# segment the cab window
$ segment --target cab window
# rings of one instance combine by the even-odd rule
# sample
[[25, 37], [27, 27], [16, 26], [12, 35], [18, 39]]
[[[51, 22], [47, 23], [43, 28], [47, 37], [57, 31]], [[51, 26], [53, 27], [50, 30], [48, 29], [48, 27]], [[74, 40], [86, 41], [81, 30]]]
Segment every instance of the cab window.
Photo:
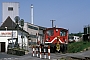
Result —
[[54, 34], [54, 30], [49, 30], [46, 32], [48, 36], [53, 36]]
[[60, 36], [66, 36], [66, 31], [65, 30], [61, 30], [60, 32]]

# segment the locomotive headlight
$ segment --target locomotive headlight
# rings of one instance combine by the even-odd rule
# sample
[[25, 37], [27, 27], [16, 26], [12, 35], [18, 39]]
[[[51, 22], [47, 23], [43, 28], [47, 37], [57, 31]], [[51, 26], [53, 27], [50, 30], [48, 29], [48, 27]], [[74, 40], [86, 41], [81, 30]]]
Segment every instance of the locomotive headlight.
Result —
[[56, 32], [58, 32], [58, 29], [56, 29]]
[[49, 36], [46, 40], [46, 41], [50, 40]]
[[48, 38], [45, 40], [48, 41]]
[[50, 37], [48, 37], [48, 40], [50, 40]]

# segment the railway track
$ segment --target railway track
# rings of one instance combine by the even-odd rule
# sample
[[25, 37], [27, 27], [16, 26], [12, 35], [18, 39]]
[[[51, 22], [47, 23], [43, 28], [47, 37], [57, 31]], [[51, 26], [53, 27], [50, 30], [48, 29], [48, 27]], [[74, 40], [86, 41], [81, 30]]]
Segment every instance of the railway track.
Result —
[[[50, 57], [51, 59], [50, 60], [58, 60], [62, 59], [60, 60], [66, 60], [64, 59], [69, 60], [90, 60], [90, 51], [85, 51], [87, 52], [79, 53], [68, 53], [64, 54], [60, 53], [50, 53]], [[18, 57], [16, 58], [12, 57], [12, 56], [8, 58], [9, 57], [0, 59], [1, 60], [48, 60], [48, 53], [46, 53], [46, 59], [44, 59], [44, 53], [42, 53], [42, 58], [36, 57], [36, 53], [34, 57], [32, 57], [32, 53], [30, 51], [30, 53], [23, 56]]]

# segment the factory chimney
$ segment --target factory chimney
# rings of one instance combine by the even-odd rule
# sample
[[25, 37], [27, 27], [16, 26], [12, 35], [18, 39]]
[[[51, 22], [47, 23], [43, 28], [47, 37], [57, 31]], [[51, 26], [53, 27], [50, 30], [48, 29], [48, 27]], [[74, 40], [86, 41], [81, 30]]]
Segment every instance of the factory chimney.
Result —
[[31, 4], [31, 24], [33, 24], [33, 4]]

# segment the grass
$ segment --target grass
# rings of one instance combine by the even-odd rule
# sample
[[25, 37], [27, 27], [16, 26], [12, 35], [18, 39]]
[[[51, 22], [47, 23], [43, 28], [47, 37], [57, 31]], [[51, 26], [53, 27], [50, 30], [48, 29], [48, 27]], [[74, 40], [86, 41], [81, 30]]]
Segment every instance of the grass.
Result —
[[90, 42], [75, 42], [73, 43], [69, 43], [68, 46], [68, 51], [66, 52], [73, 53], [74, 53], [82, 51], [85, 49], [88, 49], [86, 48], [90, 47]]

